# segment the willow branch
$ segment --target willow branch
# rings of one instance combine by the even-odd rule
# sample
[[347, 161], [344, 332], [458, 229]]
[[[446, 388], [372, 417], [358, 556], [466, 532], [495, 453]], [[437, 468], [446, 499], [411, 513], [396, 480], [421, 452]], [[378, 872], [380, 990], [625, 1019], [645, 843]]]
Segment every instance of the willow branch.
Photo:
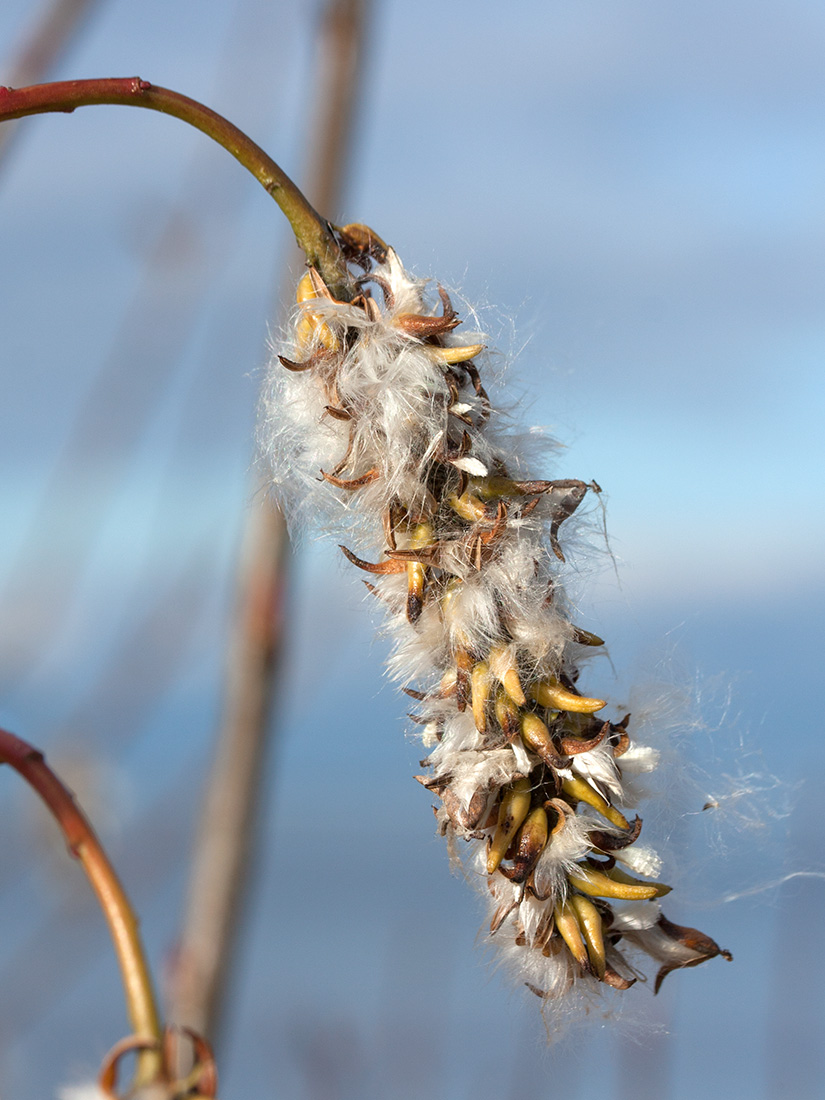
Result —
[[221, 115], [192, 99], [135, 77], [76, 80], [37, 85], [16, 89], [0, 86], [0, 122], [40, 113], [56, 112], [69, 113], [80, 107], [95, 105], [120, 105], [146, 108], [176, 117], [204, 133], [226, 149], [251, 173], [278, 204], [290, 223], [299, 245], [306, 254], [308, 262], [318, 268], [327, 283], [339, 297], [347, 297], [348, 279], [346, 267], [331, 224], [319, 215], [288, 176], [255, 142]]
[[162, 1031], [150, 975], [139, 933], [138, 921], [116, 874], [89, 822], [75, 801], [73, 795], [46, 763], [42, 752], [7, 731], [0, 729], [0, 763], [8, 764], [36, 791], [56, 820], [66, 840], [70, 853], [80, 861], [100, 904], [108, 925], [120, 966], [131, 1027], [136, 1036], [152, 1044], [137, 1054], [136, 1085], [145, 1085], [156, 1081], [164, 1074], [161, 1047]]

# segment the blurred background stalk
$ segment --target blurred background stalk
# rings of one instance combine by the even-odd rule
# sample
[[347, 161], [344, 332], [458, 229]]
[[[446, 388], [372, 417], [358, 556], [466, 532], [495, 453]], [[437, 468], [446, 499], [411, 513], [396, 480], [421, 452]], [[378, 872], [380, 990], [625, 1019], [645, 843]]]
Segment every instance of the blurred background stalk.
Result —
[[[218, 1038], [231, 987], [232, 972], [254, 858], [254, 842], [267, 753], [275, 733], [275, 709], [279, 651], [287, 620], [286, 588], [290, 556], [286, 524], [263, 482], [248, 513], [239, 563], [236, 609], [228, 646], [223, 718], [203, 796], [200, 825], [192, 859], [185, 913], [170, 987], [168, 1017], [172, 1022], [191, 1028], [214, 1043]], [[338, 213], [349, 159], [368, 28], [369, 0], [328, 0], [319, 25], [314, 101], [305, 132], [310, 137], [305, 193], [318, 211], [333, 219]], [[292, 288], [297, 257], [296, 249], [283, 282]], [[285, 290], [279, 298], [288, 302], [294, 293]]]
[[[0, 73], [0, 81], [12, 87], [41, 83], [48, 79], [56, 63], [66, 53], [81, 30], [91, 9], [102, 0], [53, 0], [43, 10], [12, 55], [11, 61]], [[0, 127], [0, 168], [1, 170], [19, 123], [12, 122]]]

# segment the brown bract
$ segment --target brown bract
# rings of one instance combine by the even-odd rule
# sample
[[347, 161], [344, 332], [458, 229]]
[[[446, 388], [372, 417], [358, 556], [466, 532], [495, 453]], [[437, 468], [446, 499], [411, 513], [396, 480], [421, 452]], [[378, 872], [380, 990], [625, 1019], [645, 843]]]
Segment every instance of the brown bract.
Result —
[[694, 967], [718, 955], [731, 962], [733, 957], [730, 951], [720, 948], [717, 943], [705, 934], [694, 928], [674, 924], [662, 915], [657, 922], [657, 926], [667, 938], [685, 948], [687, 952], [692, 952], [694, 956], [662, 965], [657, 974], [654, 987], [654, 993], [658, 993], [665, 978], [669, 974], [675, 970]]

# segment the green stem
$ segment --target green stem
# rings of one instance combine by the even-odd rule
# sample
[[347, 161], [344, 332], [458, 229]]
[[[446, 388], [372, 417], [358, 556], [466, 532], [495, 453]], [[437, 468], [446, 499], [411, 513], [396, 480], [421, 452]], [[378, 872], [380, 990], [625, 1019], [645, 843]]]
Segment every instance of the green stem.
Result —
[[0, 729], [0, 764], [6, 763], [16, 770], [37, 793], [55, 818], [64, 835], [70, 852], [79, 859], [96, 894], [108, 924], [120, 966], [131, 1027], [135, 1035], [151, 1044], [136, 1053], [136, 1086], [148, 1085], [163, 1079], [162, 1030], [151, 979], [139, 932], [137, 919], [120, 882], [89, 822], [76, 803], [73, 796], [47, 764], [41, 752], [7, 731]]
[[200, 130], [226, 149], [257, 179], [278, 204], [293, 228], [298, 244], [306, 254], [309, 263], [316, 267], [336, 297], [351, 297], [346, 266], [331, 224], [318, 214], [293, 182], [261, 148], [239, 129], [220, 115], [194, 100], [168, 89], [157, 87], [136, 77], [76, 80], [37, 85], [16, 89], [0, 86], [0, 122], [39, 113], [54, 112], [70, 113], [79, 107], [102, 104], [142, 107], [174, 116]]

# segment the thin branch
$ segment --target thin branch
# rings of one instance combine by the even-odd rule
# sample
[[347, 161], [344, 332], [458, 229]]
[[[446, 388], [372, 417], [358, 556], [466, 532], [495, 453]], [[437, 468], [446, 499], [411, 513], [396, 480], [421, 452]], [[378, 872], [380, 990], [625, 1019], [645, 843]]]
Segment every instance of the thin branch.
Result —
[[[239, 571], [237, 612], [228, 651], [224, 717], [204, 797], [201, 824], [192, 863], [188, 900], [177, 956], [169, 1017], [213, 1039], [218, 1028], [236, 943], [251, 854], [267, 736], [271, 721], [279, 639], [283, 630], [284, 600], [289, 549], [284, 518], [268, 499], [249, 515]], [[317, 90], [313, 124], [305, 131], [313, 135], [308, 191], [327, 209], [337, 208], [351, 143], [350, 136], [361, 76], [369, 0], [328, 0], [320, 30]]]
[[315, 120], [310, 130], [316, 137], [310, 150], [307, 191], [313, 202], [334, 216], [338, 215], [346, 173], [349, 165], [355, 114], [361, 92], [371, 0], [328, 0], [319, 37], [318, 71], [320, 75], [318, 95], [314, 106]]
[[187, 905], [178, 944], [168, 1012], [169, 1019], [214, 1040], [232, 962], [246, 887], [264, 765], [280, 639], [283, 632], [285, 593], [289, 546], [283, 516], [266, 500], [248, 523], [239, 575], [237, 608], [229, 642], [224, 690], [224, 714], [202, 802], [198, 834], [189, 877]]
[[120, 967], [130, 1022], [136, 1036], [153, 1044], [136, 1055], [136, 1085], [147, 1085], [160, 1079], [164, 1073], [161, 1047], [162, 1031], [150, 975], [139, 933], [138, 921], [114, 869], [87, 819], [76, 803], [72, 794], [45, 762], [43, 753], [7, 731], [0, 729], [0, 761], [14, 768], [42, 799], [56, 820], [65, 837], [70, 853], [81, 861], [107, 921]]
[[0, 86], [0, 122], [34, 114], [54, 112], [69, 113], [80, 107], [95, 105], [117, 105], [141, 107], [176, 117], [204, 133], [226, 149], [255, 177], [278, 204], [292, 226], [297, 242], [306, 254], [308, 262], [317, 267], [337, 296], [347, 296], [349, 281], [344, 261], [331, 224], [318, 214], [293, 182], [269, 156], [245, 134], [221, 115], [192, 99], [135, 77], [78, 80], [37, 85], [16, 89]]

